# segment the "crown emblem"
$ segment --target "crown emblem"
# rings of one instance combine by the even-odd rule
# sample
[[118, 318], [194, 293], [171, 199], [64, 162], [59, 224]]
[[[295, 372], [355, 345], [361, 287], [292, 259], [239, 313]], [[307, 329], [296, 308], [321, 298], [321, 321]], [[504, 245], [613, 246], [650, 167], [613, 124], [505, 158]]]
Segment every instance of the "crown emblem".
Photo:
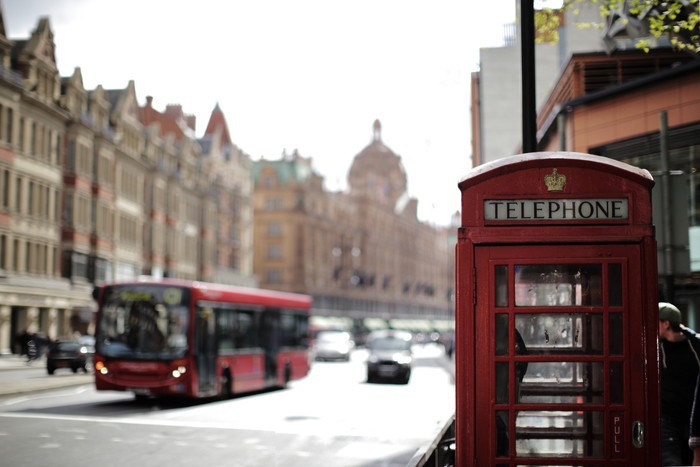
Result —
[[554, 192], [559, 192], [563, 191], [566, 183], [566, 176], [562, 174], [559, 174], [556, 168], [554, 168], [552, 173], [544, 176], [544, 181], [549, 191]]

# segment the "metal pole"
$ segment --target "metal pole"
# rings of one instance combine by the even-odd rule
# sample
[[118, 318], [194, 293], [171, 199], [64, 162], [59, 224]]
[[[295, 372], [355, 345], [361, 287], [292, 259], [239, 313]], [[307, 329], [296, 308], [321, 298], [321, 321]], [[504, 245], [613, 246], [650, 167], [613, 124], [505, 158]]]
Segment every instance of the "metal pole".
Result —
[[535, 68], [535, 38], [534, 15], [534, 0], [521, 0], [521, 57], [522, 79], [522, 148], [524, 153], [535, 152], [537, 148], [536, 134], [537, 130], [536, 113]]
[[566, 143], [566, 114], [562, 111], [557, 117], [557, 130], [559, 134], [559, 148], [562, 152], [567, 150]]
[[663, 251], [664, 271], [663, 286], [664, 298], [666, 301], [673, 302], [675, 293], [674, 288], [673, 233], [672, 220], [671, 191], [671, 179], [668, 148], [667, 142], [668, 126], [667, 111], [660, 112], [660, 131], [659, 135], [660, 147], [660, 167], [662, 175], [662, 220], [663, 224], [662, 229], [664, 238]]

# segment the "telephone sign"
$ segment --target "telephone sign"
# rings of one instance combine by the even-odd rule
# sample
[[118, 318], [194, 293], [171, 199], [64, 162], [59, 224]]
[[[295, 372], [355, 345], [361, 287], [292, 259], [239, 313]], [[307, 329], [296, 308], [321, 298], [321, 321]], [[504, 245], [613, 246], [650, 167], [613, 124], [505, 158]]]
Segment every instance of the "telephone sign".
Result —
[[564, 220], [579, 221], [627, 220], [628, 216], [628, 201], [625, 197], [615, 199], [544, 199], [484, 200], [484, 219], [488, 221], [560, 221]]

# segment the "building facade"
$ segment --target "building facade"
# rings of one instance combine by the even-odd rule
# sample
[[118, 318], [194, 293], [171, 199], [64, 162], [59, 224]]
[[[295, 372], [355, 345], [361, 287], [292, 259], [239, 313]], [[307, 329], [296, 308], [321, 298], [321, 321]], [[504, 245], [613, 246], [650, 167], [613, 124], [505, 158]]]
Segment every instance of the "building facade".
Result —
[[1, 64], [0, 83], [0, 126], [2, 134], [0, 146], [0, 351], [8, 352], [14, 344], [13, 337], [25, 329], [57, 335], [68, 331], [72, 325], [90, 318], [92, 304], [89, 288], [63, 277], [63, 228], [65, 216], [69, 215], [67, 229], [71, 231], [66, 241], [78, 251], [86, 251], [89, 247], [77, 216], [83, 214], [64, 210], [65, 198], [80, 199], [81, 207], [86, 188], [80, 178], [69, 180], [68, 190], [64, 190], [64, 145], [69, 128], [70, 114], [60, 103], [61, 82], [55, 62], [53, 36], [47, 19], [41, 19], [29, 40], [11, 42], [4, 35], [4, 23], [0, 31]]
[[[471, 92], [472, 136], [472, 162], [474, 166], [518, 153], [522, 136], [522, 105], [521, 32], [520, 21], [512, 24], [504, 25], [503, 46], [483, 48], [479, 50], [479, 71], [472, 74]], [[593, 21], [599, 18], [598, 7], [590, 1], [577, 6], [578, 14], [568, 11], [561, 15], [561, 26], [558, 30], [559, 39], [557, 43], [542, 42], [535, 45], [536, 104], [538, 108], [544, 104], [569, 56], [573, 53], [604, 50], [601, 30], [591, 28], [583, 29], [576, 26], [576, 22]], [[518, 19], [521, 0], [514, 0]]]
[[[559, 150], [602, 155], [649, 170], [656, 182], [653, 192], [653, 208], [658, 250], [659, 299], [675, 302], [685, 312], [684, 320], [693, 327], [700, 327], [700, 234], [697, 212], [699, 187], [696, 181], [700, 143], [700, 64], [698, 57], [663, 46], [664, 40], [655, 41], [657, 46], [647, 52], [630, 47], [636, 41], [617, 26], [611, 25], [608, 30], [598, 33], [605, 51], [569, 52], [548, 93], [541, 98], [537, 120], [537, 147], [539, 151]], [[475, 98], [471, 111], [474, 126], [482, 131], [474, 135], [473, 148], [476, 160], [483, 156], [484, 142], [478, 139], [490, 125], [485, 102], [478, 102], [487, 95], [491, 96], [490, 106], [514, 105], [512, 100], [498, 100], [496, 90], [486, 95], [483, 87], [504, 88], [504, 83], [488, 79], [486, 74], [478, 71], [472, 81]], [[522, 136], [519, 128], [511, 131], [511, 137], [519, 146]], [[520, 120], [521, 111], [513, 112]]]
[[606, 54], [588, 54], [574, 55], [538, 118], [538, 145], [541, 150], [563, 150], [601, 155], [649, 170], [656, 181], [652, 194], [654, 220], [657, 240], [660, 300], [675, 302], [686, 314], [683, 318], [693, 327], [700, 327], [700, 235], [698, 209], [700, 187], [696, 175], [700, 158], [700, 59], [668, 49], [657, 49], [646, 53], [639, 51], [621, 51], [611, 56]]
[[223, 115], [217, 105], [203, 139], [195, 138], [195, 118], [184, 114], [179, 105], [169, 105], [163, 113], [154, 109], [150, 96], [143, 107], [139, 106], [133, 80], [123, 89], [84, 89], [81, 68], [76, 68], [70, 77], [61, 78], [56, 65], [54, 40], [48, 17], [40, 19], [29, 40], [11, 40], [5, 36], [4, 22], [0, 13], [0, 354], [20, 351], [14, 337], [24, 331], [44, 334], [50, 338], [91, 331], [95, 306], [92, 297], [93, 286], [110, 280], [132, 279], [141, 275], [215, 281], [240, 285], [256, 285], [252, 267], [251, 159], [231, 142]]
[[454, 236], [449, 228], [436, 228], [417, 219], [417, 200], [409, 197], [406, 191], [407, 181], [401, 160], [382, 140], [380, 121], [375, 121], [371, 143], [356, 155], [348, 172], [348, 192], [332, 192], [324, 190], [322, 177], [313, 171], [311, 161], [295, 152], [276, 160], [261, 160], [254, 163], [255, 254], [254, 269], [263, 287], [311, 294], [314, 298], [315, 314], [334, 319], [347, 327], [366, 328], [392, 326], [418, 330], [422, 327], [451, 328], [454, 305]]

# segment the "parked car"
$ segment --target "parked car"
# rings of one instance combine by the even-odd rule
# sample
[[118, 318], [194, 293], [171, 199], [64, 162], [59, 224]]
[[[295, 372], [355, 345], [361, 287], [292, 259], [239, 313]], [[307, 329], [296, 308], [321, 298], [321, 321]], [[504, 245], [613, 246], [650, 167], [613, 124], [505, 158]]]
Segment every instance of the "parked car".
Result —
[[53, 375], [58, 368], [69, 368], [75, 373], [80, 369], [87, 373], [88, 355], [88, 348], [77, 339], [58, 339], [50, 343], [49, 350], [46, 356], [46, 367], [49, 375]]
[[408, 383], [410, 379], [413, 360], [411, 348], [413, 339], [411, 333], [403, 331], [389, 330], [374, 331], [368, 336], [367, 345], [369, 352], [367, 363], [367, 379], [369, 383], [387, 380], [398, 381], [404, 384]]
[[314, 345], [314, 355], [316, 360], [338, 360], [349, 361], [352, 352], [355, 346], [352, 336], [349, 332], [343, 331], [322, 331], [317, 334]]

